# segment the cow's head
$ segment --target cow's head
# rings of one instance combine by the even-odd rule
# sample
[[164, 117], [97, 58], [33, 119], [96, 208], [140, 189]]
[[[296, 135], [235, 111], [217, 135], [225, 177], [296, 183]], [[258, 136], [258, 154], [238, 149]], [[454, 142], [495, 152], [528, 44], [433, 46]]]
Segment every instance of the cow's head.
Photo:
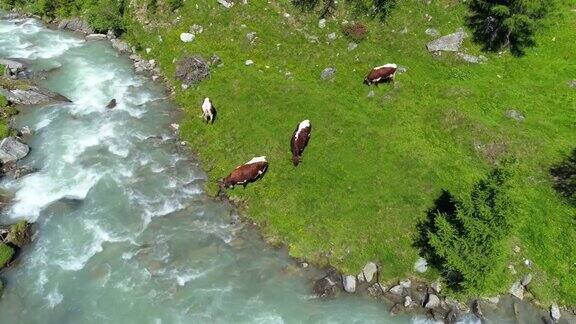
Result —
[[365, 85], [370, 85], [371, 83], [368, 77], [366, 77], [363, 82]]
[[234, 186], [232, 182], [229, 178], [230, 177], [225, 177], [227, 178], [220, 179], [218, 182], [220, 189], [230, 189], [234, 187]]

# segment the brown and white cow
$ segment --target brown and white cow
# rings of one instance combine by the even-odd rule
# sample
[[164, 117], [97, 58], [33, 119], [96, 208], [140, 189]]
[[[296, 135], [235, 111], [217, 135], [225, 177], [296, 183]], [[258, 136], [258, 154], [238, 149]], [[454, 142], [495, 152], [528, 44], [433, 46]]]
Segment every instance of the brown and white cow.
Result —
[[227, 177], [222, 180], [221, 184], [224, 188], [228, 188], [233, 189], [237, 185], [241, 185], [246, 187], [248, 183], [252, 183], [258, 180], [263, 177], [266, 172], [268, 168], [268, 163], [265, 156], [256, 157], [244, 164], [235, 168]]
[[311, 124], [309, 120], [304, 120], [298, 124], [295, 130], [291, 139], [292, 163], [293, 161], [294, 166], [298, 166], [302, 159], [302, 155], [304, 151], [308, 144], [311, 134]]
[[202, 109], [203, 117], [206, 122], [206, 123], [210, 123], [213, 124], [216, 118], [216, 113], [217, 115], [216, 109], [209, 98], [205, 98], [203, 103], [202, 105]]
[[364, 84], [368, 85], [391, 82], [394, 78], [397, 70], [397, 64], [384, 64], [386, 65], [379, 66], [372, 69], [364, 79]]

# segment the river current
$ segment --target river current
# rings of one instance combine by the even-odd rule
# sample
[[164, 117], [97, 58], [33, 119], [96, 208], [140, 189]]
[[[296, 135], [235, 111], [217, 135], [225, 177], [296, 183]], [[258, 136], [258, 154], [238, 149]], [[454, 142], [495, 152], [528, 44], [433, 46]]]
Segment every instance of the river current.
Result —
[[[127, 57], [121, 56], [105, 41], [87, 41], [71, 33], [49, 30], [33, 19], [0, 20], [0, 57], [26, 59], [33, 71], [50, 70], [42, 85], [71, 99], [72, 103], [23, 108], [13, 123], [18, 128], [28, 125], [34, 134], [30, 142], [31, 152], [22, 162], [40, 170], [17, 180], [4, 179], [1, 185], [3, 189], [14, 193], [14, 204], [2, 213], [3, 224], [22, 218], [35, 222], [36, 234], [33, 242], [22, 254], [15, 265], [1, 275], [6, 287], [0, 303], [0, 323], [385, 323], [426, 323], [424, 316], [404, 315], [392, 317], [388, 314], [389, 304], [366, 297], [349, 295], [327, 301], [315, 299], [310, 292], [311, 282], [323, 274], [310, 267], [303, 270], [282, 251], [267, 247], [255, 230], [231, 223], [232, 207], [207, 197], [202, 188], [207, 177], [186, 147], [180, 143], [170, 124], [177, 121], [177, 110], [169, 101], [161, 85], [133, 72], [132, 63]], [[119, 103], [113, 110], [105, 107], [113, 97]], [[493, 314], [497, 322], [512, 322]], [[463, 321], [470, 323], [478, 321], [469, 317]]]

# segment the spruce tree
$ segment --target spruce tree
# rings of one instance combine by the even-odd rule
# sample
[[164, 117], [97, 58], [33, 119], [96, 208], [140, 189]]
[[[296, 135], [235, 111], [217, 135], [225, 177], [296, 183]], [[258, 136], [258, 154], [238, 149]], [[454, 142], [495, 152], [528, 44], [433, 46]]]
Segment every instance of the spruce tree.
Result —
[[480, 293], [499, 283], [502, 278], [498, 275], [504, 268], [504, 246], [505, 240], [511, 229], [511, 215], [512, 207], [508, 192], [509, 188], [508, 181], [510, 173], [507, 167], [493, 169], [486, 178], [479, 181], [474, 187], [469, 198], [463, 201], [456, 201], [454, 215], [450, 215], [440, 212], [436, 214], [433, 227], [428, 230], [427, 234], [428, 246], [432, 248], [432, 252], [440, 261], [440, 267], [449, 283], [453, 288], [469, 293]]
[[535, 46], [534, 36], [540, 24], [540, 20], [544, 17], [552, 4], [552, 0], [471, 0], [469, 6], [471, 13], [469, 23], [473, 31], [475, 40], [483, 43], [486, 50], [497, 51], [503, 48], [509, 47], [514, 54], [519, 55], [523, 54], [526, 47]]

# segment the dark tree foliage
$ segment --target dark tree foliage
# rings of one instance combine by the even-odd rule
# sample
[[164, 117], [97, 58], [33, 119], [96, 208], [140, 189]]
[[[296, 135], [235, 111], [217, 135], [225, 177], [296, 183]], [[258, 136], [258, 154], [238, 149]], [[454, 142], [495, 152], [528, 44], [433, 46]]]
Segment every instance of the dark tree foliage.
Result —
[[105, 33], [109, 30], [111, 30], [117, 35], [122, 34], [125, 30], [123, 14], [125, 9], [125, 1], [111, 0], [92, 0], [92, 2], [88, 5], [86, 15], [87, 20], [90, 25], [96, 32]]
[[550, 172], [553, 177], [554, 185], [555, 190], [561, 195], [566, 198], [569, 203], [576, 206], [576, 148], [565, 159], [551, 168]]
[[545, 16], [552, 4], [552, 0], [471, 0], [469, 6], [471, 13], [469, 20], [469, 24], [473, 31], [474, 39], [483, 44], [485, 50], [496, 51], [509, 47], [514, 55], [523, 55], [526, 47], [530, 47], [535, 45], [534, 36], [540, 24], [540, 20]]
[[420, 249], [422, 254], [434, 266], [441, 270], [447, 282], [453, 289], [470, 293], [483, 293], [487, 288], [497, 284], [503, 279], [499, 275], [505, 267], [504, 256], [504, 246], [505, 240], [511, 229], [512, 206], [508, 193], [509, 188], [508, 181], [511, 174], [508, 167], [499, 167], [491, 171], [488, 176], [475, 184], [468, 198], [462, 201], [456, 199], [448, 192], [444, 190], [436, 201], [434, 208], [428, 211], [428, 217], [418, 225], [419, 235], [416, 240], [416, 244]]

